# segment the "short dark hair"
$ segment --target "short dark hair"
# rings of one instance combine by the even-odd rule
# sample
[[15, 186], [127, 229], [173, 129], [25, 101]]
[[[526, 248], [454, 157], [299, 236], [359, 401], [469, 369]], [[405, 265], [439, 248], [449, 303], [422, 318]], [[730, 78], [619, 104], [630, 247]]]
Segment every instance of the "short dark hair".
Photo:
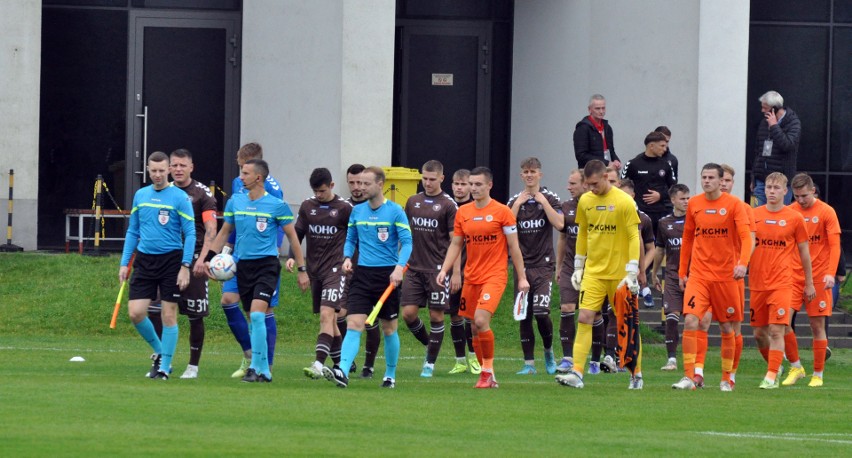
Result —
[[439, 174], [439, 175], [443, 174], [443, 165], [440, 161], [434, 160], [428, 160], [422, 167], [422, 171], [435, 172]]
[[707, 163], [701, 168], [702, 172], [705, 170], [713, 170], [717, 171], [718, 177], [721, 178], [724, 176], [724, 169], [719, 164], [715, 163]]
[[330, 171], [326, 168], [315, 168], [310, 175], [309, 182], [312, 189], [317, 189], [324, 185], [330, 186], [332, 180], [332, 176]]
[[481, 175], [485, 176], [488, 182], [493, 182], [493, 174], [491, 170], [487, 167], [482, 166], [478, 166], [471, 170], [470, 173], [471, 176], [476, 175]]
[[583, 174], [584, 178], [588, 178], [597, 175], [604, 175], [607, 171], [607, 167], [602, 161], [595, 159], [588, 162], [587, 162], [583, 169]]
[[170, 157], [175, 157], [184, 159], [188, 159], [192, 162], [192, 154], [189, 150], [182, 148], [174, 150], [175, 151], [171, 152]]
[[668, 191], [670, 197], [674, 197], [677, 193], [684, 193], [689, 194], [690, 192], [689, 187], [684, 184], [678, 183], [671, 186]]
[[347, 170], [347, 174], [357, 175], [363, 172], [366, 167], [363, 165], [359, 163], [355, 163], [355, 164], [350, 165], [348, 169]]
[[160, 151], [157, 151], [153, 153], [148, 157], [148, 163], [157, 162], [168, 162], [169, 158], [164, 152]]
[[666, 126], [658, 126], [655, 130], [655, 132], [658, 132], [663, 134], [666, 136], [671, 137], [671, 133], [670, 129]]
[[792, 178], [791, 183], [791, 188], [796, 189], [807, 188], [812, 189], [816, 189], [815, 185], [812, 178], [806, 173], [798, 173]]
[[250, 159], [245, 162], [246, 165], [251, 164], [253, 167], [255, 172], [262, 176], [264, 180], [268, 177], [269, 173], [269, 168], [267, 162], [261, 159]]
[[667, 140], [664, 134], [660, 132], [655, 131], [650, 133], [646, 136], [644, 140], [644, 144], [647, 145], [652, 142], [667, 141]]
[[628, 188], [634, 191], [635, 191], [635, 185], [632, 179], [626, 178], [622, 178], [624, 179], [621, 179], [618, 187], [621, 189]]

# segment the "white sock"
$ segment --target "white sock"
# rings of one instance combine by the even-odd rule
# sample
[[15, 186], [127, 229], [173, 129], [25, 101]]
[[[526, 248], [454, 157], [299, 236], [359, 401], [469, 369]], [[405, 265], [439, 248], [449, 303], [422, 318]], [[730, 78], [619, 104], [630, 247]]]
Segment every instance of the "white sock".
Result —
[[651, 292], [650, 288], [646, 286], [642, 291], [641, 294], [643, 296], [651, 294]]

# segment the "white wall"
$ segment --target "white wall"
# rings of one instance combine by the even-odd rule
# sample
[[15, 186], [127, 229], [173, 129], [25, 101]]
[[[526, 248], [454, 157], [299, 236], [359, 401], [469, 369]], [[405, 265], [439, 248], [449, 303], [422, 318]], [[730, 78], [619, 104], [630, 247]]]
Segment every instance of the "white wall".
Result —
[[253, 0], [243, 5], [243, 49], [241, 117], [241, 143], [257, 141], [262, 144], [273, 174], [283, 185], [285, 197], [292, 206], [296, 206], [311, 193], [307, 180], [313, 168], [326, 167], [331, 170], [341, 195], [348, 196], [344, 171], [351, 162], [360, 162], [370, 165], [390, 165], [391, 157], [395, 4], [393, 0], [363, 0], [342, 2], [331, 0]]
[[14, 222], [12, 243], [28, 250], [36, 249], [37, 225], [39, 108], [41, 41], [41, 2], [36, 0], [5, 0], [0, 17], [0, 71], [4, 83], [0, 85], [0, 164], [0, 222], [3, 229], [0, 244], [6, 243], [9, 178], [9, 169], [15, 169], [14, 192]]
[[[709, 161], [726, 161], [740, 168], [744, 167], [745, 94], [747, 79], [748, 3], [735, 0], [698, 1], [664, 0], [614, 0], [605, 2], [548, 0], [515, 2], [512, 134], [512, 165], [529, 155], [538, 155], [546, 168], [544, 184], [566, 197], [565, 184], [569, 171], [577, 166], [571, 141], [575, 123], [586, 115], [589, 95], [601, 92], [607, 99], [607, 118], [613, 126], [615, 149], [623, 162], [642, 152], [644, 136], [659, 125], [667, 125], [673, 132], [671, 148], [680, 161], [680, 181], [695, 189], [697, 168]], [[518, 174], [513, 174], [512, 190], [522, 187]], [[726, 137], [723, 145], [717, 142], [721, 135]]]

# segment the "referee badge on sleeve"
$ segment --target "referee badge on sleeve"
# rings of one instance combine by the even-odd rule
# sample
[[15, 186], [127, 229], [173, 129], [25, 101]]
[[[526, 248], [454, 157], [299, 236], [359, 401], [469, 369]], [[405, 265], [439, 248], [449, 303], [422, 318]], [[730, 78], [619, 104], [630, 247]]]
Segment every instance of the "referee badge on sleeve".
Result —
[[158, 216], [158, 220], [161, 225], [167, 225], [170, 219], [169, 213], [169, 210], [164, 209], [160, 209], [159, 212]]
[[256, 217], [256, 227], [259, 232], [264, 232], [267, 228], [268, 223], [267, 222], [267, 217]]
[[389, 238], [389, 228], [387, 227], [377, 227], [377, 237], [380, 242], [386, 242]]

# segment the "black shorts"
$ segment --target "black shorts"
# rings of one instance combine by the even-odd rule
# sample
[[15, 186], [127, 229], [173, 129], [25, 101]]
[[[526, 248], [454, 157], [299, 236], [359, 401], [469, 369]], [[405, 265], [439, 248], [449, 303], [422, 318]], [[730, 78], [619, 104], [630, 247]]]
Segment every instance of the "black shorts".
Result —
[[437, 272], [420, 272], [409, 270], [406, 274], [401, 287], [401, 295], [400, 302], [402, 306], [416, 305], [422, 308], [428, 306], [429, 309], [444, 311], [449, 308], [449, 304], [450, 276], [448, 275], [443, 286], [438, 285], [436, 281], [437, 276]]
[[133, 270], [130, 282], [129, 300], [147, 299], [155, 300], [159, 289], [163, 301], [175, 303], [180, 302], [181, 292], [177, 284], [177, 277], [180, 270], [183, 256], [182, 249], [163, 254], [153, 255], [137, 252], [133, 266]]
[[683, 314], [683, 309], [684, 291], [681, 290], [679, 286], [679, 280], [680, 279], [666, 275], [665, 280], [663, 299], [663, 310], [665, 314], [674, 313]]
[[277, 256], [268, 256], [263, 258], [248, 260], [239, 260], [237, 264], [237, 280], [239, 293], [243, 308], [246, 312], [250, 311], [252, 300], [257, 299], [265, 301], [271, 306], [270, 302], [277, 287], [280, 276], [281, 265]]
[[[190, 281], [186, 289], [183, 290], [181, 299], [178, 303], [179, 313], [191, 317], [205, 317], [209, 315], [208, 288], [208, 278], [205, 276], [198, 278], [190, 271]], [[195, 253], [193, 257], [193, 264], [198, 259], [199, 253]]]
[[328, 307], [333, 309], [337, 312], [341, 310], [341, 305], [346, 303], [346, 298], [347, 282], [348, 276], [341, 271], [327, 273], [324, 277], [311, 277], [311, 288], [313, 308], [313, 312], [316, 314], [320, 313], [320, 307]]
[[448, 308], [445, 310], [445, 314], [454, 315], [458, 315], [462, 295], [461, 294], [464, 281], [464, 277], [462, 273], [462, 287], [460, 287], [458, 291], [454, 293], [450, 293], [448, 301]]
[[[389, 285], [389, 278], [396, 266], [378, 267], [371, 267], [359, 266], [355, 269], [347, 299], [348, 315], [362, 314], [369, 315], [373, 308]], [[385, 301], [378, 315], [381, 320], [392, 320], [397, 318], [399, 314], [399, 303], [398, 288], [395, 288]]]
[[[550, 309], [552, 286], [552, 281], [554, 270], [553, 264], [544, 266], [530, 267], [525, 269], [527, 280], [530, 286], [529, 292], [527, 296], [528, 305], [535, 316], [544, 316], [550, 314]], [[517, 276], [515, 273], [514, 278], [514, 290], [516, 296], [518, 291], [517, 282]]]
[[574, 288], [571, 282], [571, 278], [574, 272], [573, 264], [572, 266], [563, 266], [560, 272], [560, 277], [558, 283], [560, 294], [560, 304], [572, 304], [579, 305], [579, 291]]

